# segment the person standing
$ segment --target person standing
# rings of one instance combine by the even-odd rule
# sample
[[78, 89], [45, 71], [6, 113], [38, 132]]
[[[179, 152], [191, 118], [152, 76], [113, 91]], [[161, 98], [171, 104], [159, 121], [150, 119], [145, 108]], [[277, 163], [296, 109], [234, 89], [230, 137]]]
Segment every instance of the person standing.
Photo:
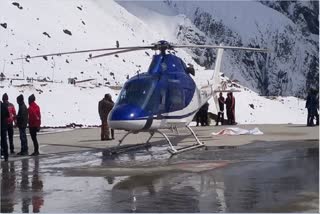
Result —
[[200, 121], [201, 117], [201, 107], [198, 112], [197, 112], [195, 116], [196, 120], [196, 126], [199, 126], [199, 122], [201, 125]]
[[226, 110], [228, 123], [230, 126], [232, 123], [232, 107], [231, 109], [232, 104], [232, 100], [230, 92], [228, 94], [227, 92], [227, 97], [225, 102], [226, 106]]
[[210, 125], [208, 123], [208, 113], [209, 103], [207, 102], [203, 105], [201, 115], [201, 126], [206, 126]]
[[109, 113], [113, 107], [114, 104], [109, 101], [111, 96], [110, 94], [105, 94], [104, 98], [98, 103], [98, 110], [101, 121], [101, 139], [102, 141], [107, 140], [112, 140], [112, 138], [110, 138], [110, 133], [107, 119], [109, 114]]
[[306, 104], [305, 108], [306, 107], [308, 111], [307, 118], [307, 126], [314, 126], [314, 117], [316, 117], [317, 121], [318, 124], [319, 122], [319, 120], [317, 115], [318, 111], [316, 110], [320, 107], [318, 107], [318, 103], [317, 99], [316, 92], [314, 89], [310, 89], [310, 90], [307, 97]]
[[199, 110], [196, 114], [196, 124], [197, 122], [196, 126], [200, 125], [199, 124], [200, 122], [201, 126], [206, 126], [208, 124], [208, 120], [207, 115], [209, 103], [207, 102], [201, 106]]
[[1, 152], [3, 155], [6, 162], [8, 161], [9, 154], [8, 153], [7, 134], [7, 120], [9, 117], [9, 113], [8, 109], [7, 104], [3, 103], [0, 100], [0, 104], [1, 108], [0, 107], [1, 113], [1, 148]]
[[10, 152], [12, 154], [16, 153], [14, 151], [13, 134], [14, 136], [13, 122], [15, 121], [16, 117], [16, 111], [14, 105], [7, 100], [9, 99], [7, 93], [5, 93], [4, 95], [3, 93], [2, 99], [3, 103], [5, 103], [7, 105], [9, 114], [9, 118], [7, 120], [7, 131], [9, 140]]
[[[108, 95], [108, 100], [112, 105], [111, 110], [113, 108], [114, 104], [114, 103], [110, 94], [106, 94]], [[114, 129], [111, 129], [111, 138], [114, 139]]]
[[34, 147], [34, 152], [30, 155], [33, 156], [37, 156], [40, 154], [39, 151], [39, 144], [37, 138], [37, 132], [41, 131], [40, 130], [41, 120], [41, 115], [39, 106], [35, 103], [35, 98], [34, 94], [33, 94], [29, 96], [28, 100], [29, 106], [28, 110], [29, 122], [29, 130]]
[[222, 91], [221, 93], [220, 91], [218, 100], [219, 104], [219, 110], [216, 123], [216, 126], [218, 126], [218, 124], [221, 120], [221, 125], [223, 125], [224, 121], [224, 110], [225, 100], [222, 94]]
[[318, 113], [319, 109], [319, 92], [317, 89], [316, 94], [316, 109], [315, 113], [316, 121], [316, 126], [319, 126], [319, 111]]
[[28, 110], [24, 102], [24, 98], [22, 94], [17, 97], [17, 102], [19, 106], [18, 115], [17, 113], [16, 121], [17, 121], [16, 123], [19, 130], [20, 139], [21, 143], [21, 151], [17, 154], [20, 155], [28, 155], [28, 145], [26, 131], [28, 120]]
[[235, 125], [236, 124], [235, 119], [235, 97], [234, 97], [232, 92], [230, 92], [231, 102], [231, 125]]

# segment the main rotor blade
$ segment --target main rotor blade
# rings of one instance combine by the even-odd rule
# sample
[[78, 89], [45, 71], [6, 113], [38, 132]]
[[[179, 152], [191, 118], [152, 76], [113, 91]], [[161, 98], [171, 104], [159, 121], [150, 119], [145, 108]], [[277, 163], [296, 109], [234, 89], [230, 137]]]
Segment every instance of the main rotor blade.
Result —
[[247, 47], [243, 47], [227, 46], [211, 45], [172, 45], [173, 48], [220, 48], [225, 49], [242, 50], [254, 51], [263, 52], [269, 52], [272, 50], [267, 49], [253, 48]]
[[90, 57], [89, 59], [91, 59], [107, 56], [117, 54], [129, 52], [142, 50], [149, 49], [149, 47], [147, 47], [143, 48], [129, 49], [125, 50], [117, 51], [103, 54]]
[[153, 46], [131, 46], [133, 47], [128, 47], [110, 48], [92, 49], [83, 50], [77, 51], [61, 52], [57, 53], [47, 54], [33, 56], [27, 57], [22, 57], [14, 59], [16, 60], [29, 58], [28, 59], [34, 58], [45, 57], [54, 56], [58, 56], [70, 54], [74, 54], [90, 52], [108, 51], [117, 50], [123, 50], [138, 49], [142, 48], [145, 49], [149, 49], [155, 47]]

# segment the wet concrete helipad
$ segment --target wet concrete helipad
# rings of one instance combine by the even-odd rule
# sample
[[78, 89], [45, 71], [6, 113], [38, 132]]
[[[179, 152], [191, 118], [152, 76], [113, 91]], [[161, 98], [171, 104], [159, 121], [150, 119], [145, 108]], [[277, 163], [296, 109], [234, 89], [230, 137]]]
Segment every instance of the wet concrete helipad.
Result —
[[152, 147], [148, 150], [142, 150], [116, 156], [112, 156], [103, 149], [55, 154], [43, 157], [21, 159], [7, 163], [2, 162], [1, 201], [1, 212], [50, 212], [63, 213], [138, 212], [319, 212], [319, 158], [318, 141], [311, 140], [307, 142], [295, 141], [270, 142], [228, 147], [211, 146], [206, 149], [196, 150], [170, 157], [164, 146]]

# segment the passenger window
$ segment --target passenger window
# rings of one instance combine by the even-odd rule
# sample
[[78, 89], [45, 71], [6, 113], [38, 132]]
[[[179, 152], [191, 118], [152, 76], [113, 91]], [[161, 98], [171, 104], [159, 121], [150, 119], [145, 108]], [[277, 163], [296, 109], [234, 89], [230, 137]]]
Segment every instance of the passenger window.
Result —
[[179, 86], [178, 84], [169, 83], [168, 94], [168, 104], [169, 112], [180, 110], [183, 108], [184, 108], [185, 101], [185, 97], [183, 91]]

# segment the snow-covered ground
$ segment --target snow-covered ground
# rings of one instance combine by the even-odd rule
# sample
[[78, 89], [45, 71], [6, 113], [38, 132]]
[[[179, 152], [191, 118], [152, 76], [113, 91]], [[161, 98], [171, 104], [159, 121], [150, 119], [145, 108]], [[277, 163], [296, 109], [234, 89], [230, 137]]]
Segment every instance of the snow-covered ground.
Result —
[[[151, 10], [141, 19], [135, 14], [113, 1], [95, 0], [42, 1], [34, 0], [22, 1], [0, 0], [0, 71], [8, 79], [0, 82], [0, 96], [6, 92], [9, 96], [9, 100], [17, 107], [16, 98], [19, 94], [23, 94], [26, 102], [29, 95], [34, 94], [41, 109], [43, 126], [59, 127], [74, 123], [88, 126], [100, 124], [98, 113], [98, 103], [106, 93], [110, 93], [115, 100], [120, 91], [109, 88], [112, 86], [123, 85], [127, 78], [135, 75], [137, 71], [145, 72], [148, 68], [153, 52], [152, 50], [122, 54], [94, 60], [87, 60], [89, 54], [69, 55], [45, 59], [40, 58], [27, 61], [14, 59], [21, 56], [106, 47], [115, 47], [116, 41], [120, 41], [120, 46], [148, 45], [163, 39], [176, 43], [176, 28], [181, 25], [186, 25], [194, 27], [190, 20], [185, 16], [168, 11], [167, 16], [158, 14]], [[240, 93], [235, 93], [236, 101], [236, 121], [241, 124], [290, 123], [306, 123], [305, 101], [292, 97], [277, 97], [273, 99], [261, 97], [256, 93], [242, 86]], [[213, 71], [207, 70], [196, 64], [192, 57], [184, 50], [179, 49], [177, 53], [185, 62], [194, 64], [196, 69], [196, 75], [195, 79], [199, 84], [204, 83], [211, 77]], [[91, 78], [95, 80], [74, 85], [68, 84], [68, 78], [75, 78], [79, 81]], [[27, 78], [54, 80], [56, 83], [32, 81], [28, 83]], [[210, 111], [216, 112], [212, 99], [210, 105]], [[149, 22], [143, 20], [148, 16], [154, 20]], [[254, 109], [248, 105], [253, 103]], [[16, 78], [24, 80], [11, 80]]]
[[[105, 93], [110, 93], [115, 100], [120, 90], [113, 90], [106, 86], [96, 86], [96, 82], [91, 82], [73, 85], [64, 83], [49, 83], [37, 82], [29, 83], [18, 81], [13, 81], [12, 85], [3, 81], [2, 84], [7, 84], [10, 86], [1, 87], [1, 92], [5, 92], [9, 94], [9, 99], [17, 108], [16, 97], [22, 93], [25, 97], [25, 102], [32, 93], [36, 95], [36, 102], [40, 105], [42, 116], [42, 125], [53, 127], [65, 126], [73, 123], [88, 126], [100, 125], [100, 121], [98, 113], [98, 103], [103, 97]], [[289, 123], [298, 124], [305, 124], [306, 118], [305, 101], [294, 97], [274, 97], [268, 98], [260, 96], [247, 88], [241, 87], [236, 90], [241, 90], [241, 92], [235, 92], [234, 95], [236, 99], [236, 121], [240, 124], [285, 124]], [[211, 76], [213, 70], [197, 70], [195, 80], [200, 86], [206, 82], [206, 79]], [[217, 112], [212, 98], [210, 101], [209, 111], [215, 114]]]
[[[264, 97], [251, 90], [236, 83], [231, 82], [227, 77], [223, 77], [220, 79], [224, 82], [228, 82], [227, 89], [240, 90], [240, 92], [233, 92], [236, 100], [236, 107], [235, 111], [236, 115], [236, 122], [240, 124], [286, 124], [290, 123], [295, 124], [302, 124], [306, 123], [307, 112], [305, 108], [305, 100], [294, 97]], [[199, 85], [204, 85], [207, 78], [213, 71], [209, 70], [197, 71], [196, 83], [197, 81]], [[212, 98], [209, 102], [209, 112], [217, 114], [216, 106], [212, 104], [214, 103]], [[226, 99], [226, 92], [222, 94]]]

